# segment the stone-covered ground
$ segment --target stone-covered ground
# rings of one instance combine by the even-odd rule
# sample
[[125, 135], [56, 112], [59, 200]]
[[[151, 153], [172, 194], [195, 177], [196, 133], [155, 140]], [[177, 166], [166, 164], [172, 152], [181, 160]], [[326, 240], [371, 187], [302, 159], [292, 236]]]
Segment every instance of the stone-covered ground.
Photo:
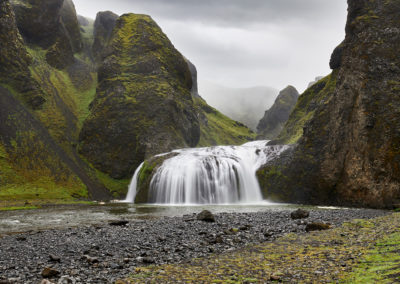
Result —
[[294, 210], [280, 209], [266, 212], [248, 213], [223, 213], [215, 215], [216, 223], [198, 221], [194, 215], [143, 220], [132, 220], [125, 226], [114, 226], [106, 224], [40, 231], [33, 231], [26, 233], [0, 236], [0, 283], [40, 283], [45, 276], [55, 284], [63, 275], [79, 283], [112, 283], [119, 279], [130, 278], [129, 282], [208, 282], [216, 281], [251, 282], [263, 282], [274, 277], [287, 281], [307, 281], [311, 279], [330, 280], [339, 279], [343, 272], [348, 270], [375, 239], [381, 236], [381, 230], [394, 230], [390, 226], [379, 228], [375, 235], [366, 234], [380, 222], [370, 221], [357, 222], [323, 234], [305, 233], [306, 224], [314, 222], [332, 223], [332, 227], [340, 226], [343, 222], [363, 218], [372, 218], [387, 215], [387, 211], [359, 209], [324, 210], [312, 210], [308, 219], [292, 220], [289, 214]]
[[202, 259], [196, 259], [188, 263], [149, 267], [136, 269], [136, 273], [127, 280], [118, 281], [119, 284], [128, 283], [272, 283], [276, 282], [291, 283], [400, 283], [400, 230], [400, 213], [394, 214], [367, 220], [355, 220], [345, 223], [340, 227], [325, 231], [314, 232], [303, 234], [289, 234], [276, 240], [257, 245], [250, 246], [233, 252], [229, 252]]

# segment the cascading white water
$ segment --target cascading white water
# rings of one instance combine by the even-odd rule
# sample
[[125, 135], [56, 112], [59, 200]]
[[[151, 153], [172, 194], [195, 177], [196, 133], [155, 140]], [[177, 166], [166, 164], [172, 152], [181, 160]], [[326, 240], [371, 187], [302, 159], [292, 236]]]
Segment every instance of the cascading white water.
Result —
[[[152, 178], [149, 191], [149, 203], [162, 204], [223, 204], [246, 203], [257, 203], [262, 201], [261, 191], [256, 176], [256, 171], [264, 164], [278, 157], [288, 146], [266, 146], [268, 141], [255, 141], [239, 146], [221, 146], [204, 148], [184, 149], [172, 151], [178, 155], [164, 161]], [[133, 202], [136, 194], [137, 181], [141, 166], [135, 171], [125, 202]]]
[[138, 176], [142, 167], [144, 163], [141, 163], [139, 167], [136, 170], [129, 186], [129, 188], [128, 193], [124, 202], [133, 203], [135, 197], [137, 192], [137, 190]]

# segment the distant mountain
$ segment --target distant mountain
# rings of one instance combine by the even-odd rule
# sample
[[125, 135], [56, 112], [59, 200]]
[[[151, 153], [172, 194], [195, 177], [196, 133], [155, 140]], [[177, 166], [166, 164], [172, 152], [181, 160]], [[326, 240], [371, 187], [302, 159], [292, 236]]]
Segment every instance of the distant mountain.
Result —
[[264, 117], [260, 121], [257, 127], [258, 135], [258, 139], [265, 139], [269, 140], [274, 139], [278, 136], [283, 128], [289, 117], [289, 116], [296, 105], [299, 95], [298, 91], [292, 86], [289, 86], [282, 90], [279, 94], [273, 105], [270, 109], [266, 111]]
[[255, 130], [260, 119], [263, 117], [265, 110], [270, 108], [273, 104], [278, 94], [278, 90], [270, 87], [260, 86], [249, 88], [232, 88], [223, 86], [210, 82], [202, 82], [200, 94], [208, 103], [229, 117], [242, 123], [254, 130]]

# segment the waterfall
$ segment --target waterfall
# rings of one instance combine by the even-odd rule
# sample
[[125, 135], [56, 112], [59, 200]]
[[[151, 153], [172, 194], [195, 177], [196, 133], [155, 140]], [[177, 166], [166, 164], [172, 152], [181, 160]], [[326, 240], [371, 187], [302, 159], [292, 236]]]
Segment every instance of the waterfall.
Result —
[[137, 192], [137, 190], [138, 176], [142, 167], [144, 163], [141, 163], [139, 167], [136, 170], [129, 186], [129, 188], [128, 193], [124, 202], [131, 203], [133, 203], [135, 197]]
[[[256, 171], [264, 164], [280, 155], [289, 146], [266, 146], [268, 141], [257, 141], [247, 143], [241, 146], [221, 146], [201, 148], [173, 150], [177, 155], [164, 161], [153, 176], [150, 183], [149, 196], [149, 203], [160, 204], [227, 204], [242, 203], [249, 204], [262, 202], [262, 194], [256, 176]], [[137, 181], [141, 166], [135, 171], [125, 202], [133, 202], [136, 194]]]

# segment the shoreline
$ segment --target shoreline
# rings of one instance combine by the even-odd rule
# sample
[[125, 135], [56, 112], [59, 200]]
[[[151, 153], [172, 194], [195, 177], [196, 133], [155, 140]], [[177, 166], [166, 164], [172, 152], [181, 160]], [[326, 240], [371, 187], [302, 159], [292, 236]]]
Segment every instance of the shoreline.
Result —
[[0, 281], [9, 281], [9, 283], [39, 283], [43, 278], [41, 274], [46, 267], [50, 267], [59, 273], [49, 280], [56, 282], [60, 277], [65, 275], [74, 279], [79, 283], [109, 283], [132, 275], [137, 268], [142, 266], [184, 263], [196, 258], [202, 258], [243, 248], [249, 245], [255, 245], [271, 241], [290, 233], [299, 234], [305, 233], [306, 223], [317, 222], [331, 223], [333, 228], [339, 226], [344, 222], [356, 219], [368, 219], [390, 214], [390, 211], [368, 209], [310, 210], [310, 218], [299, 220], [292, 220], [289, 215], [295, 209], [282, 209], [251, 213], [215, 213], [216, 223], [211, 223], [195, 220], [195, 214], [187, 215], [180, 217], [161, 217], [156, 219], [142, 220], [130, 220], [126, 226], [112, 226], [108, 223], [68, 228], [36, 231], [12, 235], [4, 235], [0, 237]]

